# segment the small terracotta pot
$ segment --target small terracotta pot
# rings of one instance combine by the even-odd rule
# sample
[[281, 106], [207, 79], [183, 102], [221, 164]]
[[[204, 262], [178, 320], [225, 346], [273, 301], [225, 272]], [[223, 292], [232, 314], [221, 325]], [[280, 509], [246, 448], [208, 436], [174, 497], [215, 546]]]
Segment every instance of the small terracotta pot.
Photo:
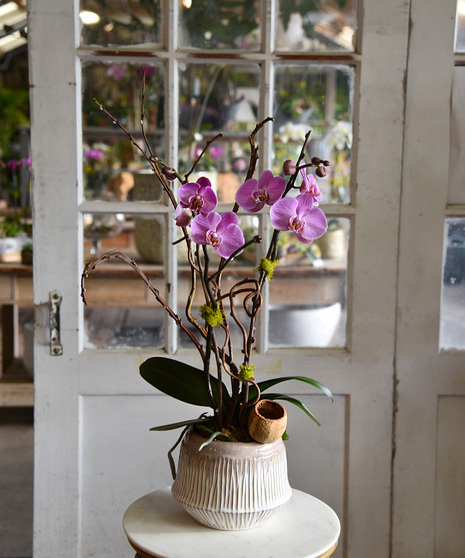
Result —
[[249, 415], [248, 422], [248, 431], [251, 437], [256, 441], [262, 443], [272, 443], [281, 438], [286, 428], [287, 422], [287, 415], [284, 406], [275, 401], [264, 399], [256, 403]]

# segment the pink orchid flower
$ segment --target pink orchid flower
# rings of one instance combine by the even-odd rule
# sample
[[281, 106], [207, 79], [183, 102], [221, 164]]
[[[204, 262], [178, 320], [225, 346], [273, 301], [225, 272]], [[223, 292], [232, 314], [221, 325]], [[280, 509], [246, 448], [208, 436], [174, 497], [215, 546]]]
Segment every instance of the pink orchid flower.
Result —
[[254, 179], [246, 180], [238, 190], [236, 194], [236, 202], [244, 209], [249, 212], [255, 213], [261, 210], [267, 204], [272, 205], [280, 199], [284, 191], [286, 184], [285, 180], [281, 177], [273, 177], [272, 171], [266, 170], [261, 175], [258, 180]]
[[294, 231], [299, 241], [305, 244], [309, 244], [315, 239], [323, 235], [327, 229], [327, 220], [322, 210], [314, 206], [313, 196], [308, 194], [301, 194], [294, 198], [285, 198], [281, 199], [272, 206], [270, 213], [270, 219], [273, 226], [276, 230], [283, 231]]
[[208, 214], [216, 208], [217, 204], [217, 197], [211, 186], [211, 183], [209, 179], [205, 177], [199, 177], [196, 182], [184, 184], [178, 189], [179, 202], [182, 208], [187, 208], [197, 213]]
[[316, 180], [312, 174], [306, 174], [305, 169], [301, 169], [300, 172], [302, 176], [302, 183], [300, 187], [300, 193], [302, 194], [306, 193], [312, 195], [314, 203], [314, 206], [318, 206], [322, 198], [322, 194], [319, 188]]
[[244, 245], [244, 236], [239, 226], [237, 225], [238, 221], [237, 215], [233, 211], [228, 211], [221, 215], [213, 211], [207, 215], [199, 214], [192, 220], [190, 238], [199, 245], [211, 245], [221, 257], [227, 259]]

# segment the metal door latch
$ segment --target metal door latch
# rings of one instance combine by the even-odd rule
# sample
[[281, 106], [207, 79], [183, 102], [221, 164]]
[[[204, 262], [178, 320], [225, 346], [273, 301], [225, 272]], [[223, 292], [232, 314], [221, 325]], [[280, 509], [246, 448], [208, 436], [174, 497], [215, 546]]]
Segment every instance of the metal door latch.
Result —
[[50, 354], [53, 356], [58, 356], [63, 354], [63, 347], [60, 338], [60, 307], [62, 300], [62, 295], [57, 291], [49, 292], [50, 310], [49, 318], [50, 330]]

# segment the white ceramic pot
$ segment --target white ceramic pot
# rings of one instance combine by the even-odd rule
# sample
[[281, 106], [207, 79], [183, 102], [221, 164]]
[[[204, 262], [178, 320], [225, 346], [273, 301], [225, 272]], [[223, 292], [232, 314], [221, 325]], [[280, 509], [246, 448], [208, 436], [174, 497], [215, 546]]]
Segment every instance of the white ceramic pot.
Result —
[[254, 528], [262, 524], [278, 509], [290, 499], [292, 493], [288, 480], [286, 451], [282, 439], [270, 444], [215, 441], [199, 451], [199, 447], [206, 439], [191, 431], [183, 440], [180, 451], [177, 476], [172, 488], [172, 494], [196, 521], [211, 528], [223, 530], [242, 530]]

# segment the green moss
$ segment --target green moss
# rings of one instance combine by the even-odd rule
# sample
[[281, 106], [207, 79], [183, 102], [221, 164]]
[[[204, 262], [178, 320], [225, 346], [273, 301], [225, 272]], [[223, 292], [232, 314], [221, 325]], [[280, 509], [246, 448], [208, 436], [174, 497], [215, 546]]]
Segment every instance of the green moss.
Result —
[[242, 364], [240, 367], [239, 372], [239, 376], [244, 380], [248, 380], [254, 378], [255, 365], [252, 364], [247, 366], [247, 365]]
[[272, 279], [274, 272], [275, 267], [276, 267], [279, 262], [279, 260], [271, 260], [264, 257], [260, 259], [260, 263], [258, 267], [255, 271], [265, 273], [266, 277], [270, 280]]
[[214, 327], [223, 323], [224, 317], [224, 313], [219, 306], [215, 309], [209, 304], [205, 304], [200, 307], [200, 314], [201, 316], [209, 326]]

